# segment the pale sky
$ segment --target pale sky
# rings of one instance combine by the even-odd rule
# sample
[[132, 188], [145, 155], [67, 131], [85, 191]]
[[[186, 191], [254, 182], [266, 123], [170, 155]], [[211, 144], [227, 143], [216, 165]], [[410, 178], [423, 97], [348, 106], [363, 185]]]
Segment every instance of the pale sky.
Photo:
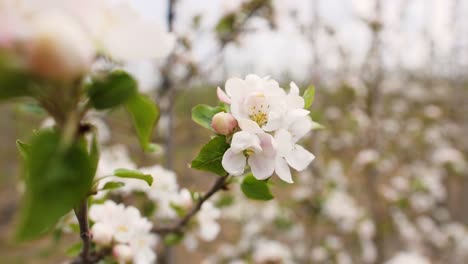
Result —
[[[468, 0], [459, 0], [459, 6], [454, 7], [455, 0], [384, 0], [382, 9], [385, 29], [382, 33], [385, 66], [389, 69], [401, 68], [411, 70], [424, 69], [428, 62], [430, 51], [428, 39], [433, 39], [435, 56], [441, 61], [467, 64], [468, 56]], [[271, 31], [262, 19], [252, 20], [248, 27], [256, 29], [255, 33], [244, 35], [238, 44], [228, 46], [223, 54], [225, 63], [221, 70], [227, 75], [241, 76], [252, 72], [262, 75], [270, 75], [278, 77], [286, 75], [295, 79], [304, 80], [309, 77], [312, 58], [312, 47], [309, 40], [299, 29], [290, 15], [292, 10], [296, 12], [295, 20], [312, 27], [313, 0], [273, 0], [277, 13], [278, 30]], [[318, 0], [320, 23], [333, 27], [336, 31], [335, 41], [318, 25], [317, 48], [323, 70], [333, 71], [339, 69], [343, 63], [338, 54], [338, 44], [349, 56], [351, 66], [361, 66], [370, 43], [371, 32], [360, 18], [369, 19], [373, 18], [374, 0]], [[194, 52], [190, 55], [202, 65], [208, 60], [215, 57], [216, 45], [212, 29], [222, 15], [238, 6], [242, 1], [230, 0], [178, 0], [175, 28], [177, 33], [189, 36], [193, 42]], [[134, 0], [134, 4], [140, 12], [149, 18], [165, 23], [167, 0]], [[202, 15], [200, 30], [196, 32], [189, 27], [195, 15]], [[461, 56], [456, 56], [459, 62], [453, 61], [453, 51], [458, 47], [462, 49]], [[454, 17], [459, 18], [458, 27], [454, 28]]]

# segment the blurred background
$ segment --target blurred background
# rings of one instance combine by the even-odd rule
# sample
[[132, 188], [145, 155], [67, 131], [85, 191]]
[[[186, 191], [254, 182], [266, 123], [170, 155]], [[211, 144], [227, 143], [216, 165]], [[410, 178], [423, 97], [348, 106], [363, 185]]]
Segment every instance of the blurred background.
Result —
[[[118, 110], [104, 119], [112, 132], [110, 143], [128, 144], [132, 159], [143, 165], [159, 163], [176, 172], [180, 185], [201, 191], [207, 190], [214, 178], [189, 169], [187, 165], [210, 136], [209, 132], [193, 123], [190, 117], [191, 108], [198, 103], [216, 104], [215, 88], [231, 77], [242, 77], [251, 73], [276, 79], [286, 88], [292, 80], [303, 88], [311, 84], [316, 85], [316, 96], [312, 111], [312, 118], [326, 127], [314, 132], [305, 143], [317, 157], [307, 171], [295, 175], [295, 184], [287, 185], [274, 181], [275, 201], [262, 203], [244, 200], [236, 188], [215, 198], [223, 211], [221, 234], [216, 241], [199, 245], [195, 252], [179, 246], [172, 250], [171, 263], [230, 263], [245, 258], [255, 263], [256, 240], [276, 244], [268, 249], [283, 254], [280, 261], [267, 263], [379, 263], [402, 264], [437, 263], [468, 264], [468, 163], [468, 0], [462, 0], [157, 0], [135, 0], [130, 3], [146, 18], [158, 21], [176, 34], [179, 45], [166, 61], [142, 61], [122, 66], [137, 76], [142, 90], [153, 95], [164, 111], [154, 138], [165, 148], [163, 154], [149, 156], [140, 152], [130, 124], [119, 121], [126, 114]], [[66, 260], [66, 249], [80, 238], [66, 235], [60, 244], [49, 238], [22, 245], [9, 243], [21, 195], [19, 183], [20, 159], [15, 144], [16, 139], [26, 139], [46, 119], [40, 112], [32, 116], [30, 106], [11, 104], [1, 105], [0, 192], [0, 263], [61, 263]]]

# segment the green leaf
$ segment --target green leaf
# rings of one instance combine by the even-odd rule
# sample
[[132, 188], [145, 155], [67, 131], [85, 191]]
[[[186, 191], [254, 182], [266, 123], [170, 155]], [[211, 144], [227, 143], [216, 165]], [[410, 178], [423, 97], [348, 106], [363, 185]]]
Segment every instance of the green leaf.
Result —
[[310, 85], [305, 91], [303, 95], [304, 101], [305, 103], [304, 108], [307, 109], [311, 107], [314, 101], [315, 95], [315, 87], [314, 85]]
[[46, 232], [64, 215], [74, 208], [80, 201], [86, 197], [91, 187], [93, 175], [91, 162], [87, 152], [77, 143], [67, 146], [63, 146], [59, 133], [49, 130], [44, 130], [39, 132], [32, 139], [25, 164], [27, 174], [25, 178], [26, 190], [23, 202], [20, 220], [16, 235], [17, 240], [24, 240], [36, 238]]
[[212, 172], [221, 176], [224, 176], [228, 174], [224, 169], [221, 163], [224, 154], [226, 150], [230, 147], [226, 140], [225, 136], [216, 136], [207, 143], [201, 150], [197, 157], [191, 162], [191, 167], [199, 170]]
[[95, 134], [93, 134], [93, 136], [91, 144], [90, 152], [89, 154], [92, 167], [91, 166], [93, 174], [94, 176], [96, 173], [99, 161], [100, 155], [99, 145], [97, 141], [97, 135]]
[[12, 98], [19, 97], [28, 96], [32, 95], [31, 86], [32, 84], [30, 76], [25, 73], [18, 71], [10, 69], [5, 69], [4, 67], [0, 67], [0, 101]]
[[110, 181], [112, 182], [108, 182], [103, 186], [102, 190], [111, 190], [119, 188], [124, 186], [125, 184], [122, 182], [118, 182]]
[[274, 198], [269, 189], [267, 182], [265, 181], [257, 180], [251, 173], [246, 176], [241, 184], [241, 189], [242, 191], [248, 198], [256, 200], [270, 200]]
[[170, 233], [164, 237], [164, 244], [169, 246], [173, 246], [176, 245], [182, 241], [184, 236], [182, 235], [184, 234], [174, 233]]
[[158, 106], [154, 103], [152, 99], [148, 97], [143, 95], [137, 94], [129, 100], [126, 104], [126, 108], [129, 113], [130, 114], [134, 124], [140, 144], [145, 151], [150, 151], [155, 149], [153, 145], [150, 143], [154, 127], [159, 119], [160, 115], [160, 111]]
[[114, 171], [114, 175], [121, 178], [131, 178], [138, 179], [146, 181], [149, 186], [151, 186], [153, 182], [153, 178], [151, 175], [142, 173], [142, 172], [135, 170], [126, 169], [120, 168], [121, 169], [117, 169]]
[[112, 108], [123, 104], [135, 95], [137, 94], [137, 82], [127, 73], [123, 71], [117, 70], [119, 71], [114, 71], [104, 78], [102, 79], [94, 79], [88, 86], [88, 94], [90, 101], [91, 105], [95, 108], [100, 110]]
[[170, 206], [170, 207], [176, 212], [177, 216], [182, 217], [186, 215], [186, 212], [184, 208], [183, 207], [172, 202], [171, 201]]
[[78, 242], [70, 247], [66, 250], [66, 255], [69, 257], [74, 257], [79, 256], [77, 255], [81, 252], [82, 246], [82, 242]]
[[26, 160], [29, 154], [30, 150], [30, 145], [27, 144], [18, 139], [17, 141], [16, 139], [16, 145], [22, 157]]
[[223, 111], [223, 108], [219, 106], [215, 107], [208, 106], [208, 105], [201, 104], [196, 106], [192, 109], [192, 120], [198, 124], [204, 127], [212, 130], [211, 124], [213, 116], [217, 113]]

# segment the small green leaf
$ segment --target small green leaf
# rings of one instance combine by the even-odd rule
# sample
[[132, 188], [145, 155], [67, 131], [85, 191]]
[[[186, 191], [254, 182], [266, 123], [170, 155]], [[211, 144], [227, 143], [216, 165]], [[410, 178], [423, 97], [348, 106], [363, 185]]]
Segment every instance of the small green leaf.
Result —
[[117, 182], [111, 181], [113, 182], [108, 182], [103, 186], [102, 190], [111, 190], [119, 188], [124, 186], [125, 184], [122, 182]]
[[82, 199], [86, 197], [91, 187], [94, 174], [93, 175], [91, 162], [87, 152], [81, 147], [79, 143], [75, 143], [68, 146], [63, 146], [60, 135], [56, 132], [51, 130], [39, 131], [32, 139], [28, 152], [28, 157], [25, 162], [26, 166], [24, 170], [26, 174], [25, 180], [26, 190], [23, 202], [21, 217], [16, 236], [18, 240], [24, 240], [36, 238], [46, 232], [64, 215], [74, 208]]
[[229, 206], [233, 204], [235, 199], [234, 196], [230, 195], [224, 195], [218, 199], [215, 204], [216, 207], [220, 208]]
[[304, 101], [305, 103], [304, 108], [307, 109], [311, 107], [314, 101], [315, 95], [315, 87], [314, 85], [310, 85], [305, 91], [303, 95]]
[[192, 120], [198, 124], [204, 127], [212, 130], [211, 124], [213, 116], [217, 113], [223, 111], [223, 108], [219, 106], [215, 107], [213, 107], [206, 105], [201, 104], [196, 106], [192, 109]]
[[325, 129], [325, 127], [319, 123], [314, 121], [312, 121], [312, 130], [320, 130]]
[[221, 176], [224, 176], [228, 174], [224, 169], [221, 163], [223, 155], [230, 146], [226, 142], [225, 136], [216, 136], [205, 145], [201, 150], [197, 157], [191, 162], [191, 167], [199, 170], [212, 172]]
[[27, 144], [18, 139], [17, 141], [16, 139], [16, 145], [22, 157], [26, 160], [27, 156], [28, 157], [30, 150], [30, 145]]
[[176, 213], [179, 217], [181, 217], [185, 216], [186, 212], [184, 208], [183, 207], [176, 204], [172, 202], [171, 201], [170, 206]]
[[100, 79], [96, 78], [88, 85], [88, 94], [90, 101], [91, 105], [95, 108], [100, 110], [112, 108], [123, 104], [133, 97], [137, 92], [137, 82], [127, 73], [123, 71], [117, 70], [119, 71], [114, 71], [104, 78]]
[[100, 155], [99, 145], [97, 141], [97, 136], [98, 135], [94, 134], [92, 139], [91, 146], [89, 153], [90, 159], [91, 162], [93, 175], [97, 174], [96, 173], [99, 161]]
[[248, 198], [256, 200], [270, 200], [274, 198], [271, 193], [268, 186], [267, 182], [265, 181], [257, 180], [251, 173], [246, 176], [241, 184], [241, 189], [242, 191]]
[[114, 171], [114, 175], [121, 178], [131, 178], [143, 180], [150, 186], [151, 186], [153, 182], [153, 178], [151, 175], [142, 173], [142, 172], [135, 170], [126, 169], [120, 168], [121, 169], [117, 169]]
[[77, 255], [81, 252], [82, 246], [82, 242], [78, 242], [70, 247], [66, 250], [66, 255], [69, 257], [74, 257], [79, 256]]
[[234, 24], [236, 20], [236, 14], [234, 13], [229, 13], [220, 19], [217, 24], [215, 29], [216, 31], [221, 37], [232, 32], [233, 30]]
[[134, 124], [140, 144], [145, 151], [150, 151], [155, 149], [150, 143], [154, 127], [159, 119], [160, 115], [160, 111], [158, 106], [154, 103], [152, 99], [144, 95], [137, 94], [129, 100], [126, 104], [126, 108], [129, 113], [130, 114]]
[[182, 235], [184, 234], [174, 233], [170, 233], [164, 237], [164, 244], [169, 246], [173, 246], [176, 245], [182, 241], [184, 236]]

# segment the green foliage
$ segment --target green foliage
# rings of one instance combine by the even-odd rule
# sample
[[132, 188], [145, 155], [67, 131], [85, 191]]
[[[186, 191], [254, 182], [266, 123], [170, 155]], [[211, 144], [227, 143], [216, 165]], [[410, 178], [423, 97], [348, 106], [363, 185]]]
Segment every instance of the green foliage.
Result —
[[0, 101], [8, 99], [17, 97], [30, 96], [32, 95], [31, 85], [31, 77], [24, 73], [20, 71], [16, 71], [11, 69], [6, 69], [0, 65]]
[[90, 151], [90, 157], [92, 168], [93, 175], [95, 175], [97, 170], [98, 165], [100, 156], [99, 145], [99, 144], [97, 141], [97, 136], [98, 135], [94, 134], [92, 139]]
[[217, 113], [224, 111], [223, 107], [219, 106], [213, 107], [207, 105], [202, 104], [195, 106], [192, 110], [192, 120], [198, 124], [204, 127], [212, 130], [211, 124], [213, 116]]
[[114, 171], [114, 175], [121, 178], [130, 178], [139, 179], [144, 181], [147, 182], [148, 185], [151, 186], [153, 182], [153, 178], [151, 175], [142, 173], [142, 172], [136, 170], [124, 169], [120, 168], [122, 169], [117, 169]]
[[223, 195], [216, 201], [215, 206], [219, 208], [226, 207], [227, 207], [233, 204], [234, 202], [234, 197], [231, 195]]
[[199, 170], [212, 172], [221, 176], [229, 175], [224, 169], [221, 163], [223, 156], [225, 152], [230, 146], [227, 144], [225, 136], [216, 136], [207, 143], [201, 150], [196, 158], [191, 162], [191, 167]]
[[85, 149], [77, 143], [66, 146], [63, 145], [59, 134], [51, 130], [38, 131], [31, 142], [30, 147], [27, 152], [26, 167], [27, 174], [25, 178], [26, 190], [22, 208], [23, 208], [16, 236], [18, 240], [25, 240], [35, 238], [48, 231], [60, 218], [71, 210], [83, 199], [87, 196], [91, 186], [94, 174], [93, 174], [91, 161]]
[[127, 73], [123, 71], [114, 71], [104, 78], [100, 79], [96, 78], [89, 84], [87, 92], [91, 105], [95, 108], [100, 110], [112, 108], [123, 104], [131, 98], [137, 94], [137, 82]]
[[311, 107], [314, 101], [315, 95], [315, 87], [314, 85], [310, 85], [305, 91], [303, 95], [304, 101], [305, 103], [304, 108], [307, 109]]
[[66, 255], [69, 257], [74, 257], [79, 256], [77, 255], [81, 252], [82, 246], [82, 242], [78, 242], [70, 247], [66, 250]]
[[215, 28], [217, 34], [221, 37], [225, 36], [224, 35], [232, 33], [234, 29], [234, 25], [236, 21], [236, 14], [234, 13], [230, 13], [221, 18]]
[[184, 208], [176, 204], [171, 202], [170, 205], [170, 206], [176, 213], [179, 217], [182, 217], [186, 215], [186, 212]]
[[267, 182], [265, 181], [257, 180], [251, 173], [246, 176], [241, 184], [241, 189], [244, 194], [249, 198], [255, 200], [270, 200], [274, 198], [269, 189]]
[[102, 190], [111, 190], [119, 188], [124, 186], [125, 184], [122, 182], [118, 182], [110, 181], [112, 182], [108, 182], [103, 186]]
[[144, 150], [149, 152], [154, 150], [157, 148], [152, 144], [150, 143], [154, 127], [159, 119], [160, 115], [160, 111], [158, 106], [149, 97], [142, 95], [138, 94], [129, 99], [126, 104], [126, 108], [132, 119], [139, 139], [140, 144]]
[[183, 234], [177, 233], [170, 233], [164, 237], [164, 244], [168, 246], [172, 246], [176, 245], [182, 241], [183, 239]]
[[22, 157], [25, 161], [30, 151], [30, 147], [29, 145], [25, 143], [20, 140], [17, 140], [16, 143], [16, 145]]

